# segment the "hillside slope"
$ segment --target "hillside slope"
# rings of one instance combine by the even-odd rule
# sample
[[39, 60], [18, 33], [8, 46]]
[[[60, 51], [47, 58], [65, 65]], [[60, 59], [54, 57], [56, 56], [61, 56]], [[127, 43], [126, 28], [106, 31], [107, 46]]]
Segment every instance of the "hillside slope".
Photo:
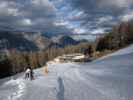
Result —
[[48, 76], [44, 76], [44, 74], [43, 69], [38, 69], [34, 71], [35, 73], [35, 80], [31, 81], [29, 81], [23, 80], [22, 74], [15, 76], [14, 77], [0, 80], [0, 100], [132, 100], [133, 96], [132, 94], [133, 92], [133, 45], [131, 45], [131, 46], [100, 59], [90, 63], [84, 63], [78, 64], [74, 63], [56, 64], [49, 65], [49, 72]]

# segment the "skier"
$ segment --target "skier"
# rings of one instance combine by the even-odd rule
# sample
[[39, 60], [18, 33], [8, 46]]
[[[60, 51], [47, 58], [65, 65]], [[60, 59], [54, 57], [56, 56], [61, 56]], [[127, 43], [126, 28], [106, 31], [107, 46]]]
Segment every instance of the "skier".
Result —
[[30, 66], [30, 80], [33, 80], [34, 78], [34, 73], [32, 68]]
[[30, 67], [28, 67], [25, 72], [25, 79], [30, 79], [31, 75], [31, 71]]
[[32, 74], [34, 74], [32, 68], [31, 69], [30, 64], [28, 64], [27, 68], [25, 70], [25, 79], [28, 79], [33, 80], [34, 79], [34, 75]]

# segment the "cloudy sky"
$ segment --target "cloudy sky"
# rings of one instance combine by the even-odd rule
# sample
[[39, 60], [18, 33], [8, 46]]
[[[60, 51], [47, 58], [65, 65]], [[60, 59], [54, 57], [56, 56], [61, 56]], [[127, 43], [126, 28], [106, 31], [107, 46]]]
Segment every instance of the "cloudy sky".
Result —
[[112, 25], [114, 25], [119, 22], [123, 21], [127, 21], [133, 18], [133, 0], [0, 0], [0, 30], [17, 31], [26, 31], [41, 32], [53, 34], [63, 33], [64, 34], [69, 34], [71, 33], [80, 34], [84, 33], [89, 34], [101, 33], [105, 31], [110, 29]]

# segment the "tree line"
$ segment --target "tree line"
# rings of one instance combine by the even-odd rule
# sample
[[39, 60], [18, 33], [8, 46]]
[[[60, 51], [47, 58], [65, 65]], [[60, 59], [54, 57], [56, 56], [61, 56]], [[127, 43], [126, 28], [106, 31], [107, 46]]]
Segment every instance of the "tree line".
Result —
[[122, 22], [124, 23], [120, 23], [119, 25], [113, 27], [112, 31], [106, 34], [104, 37], [100, 38], [99, 39], [97, 43], [97, 47], [96, 50], [99, 51], [103, 51], [108, 49], [109, 50], [116, 50], [124, 47], [128, 45], [133, 43], [133, 22]]
[[9, 51], [10, 52], [3, 54], [2, 52], [0, 55], [0, 63], [1, 67], [0, 68], [1, 72], [0, 73], [0, 77], [4, 72], [4, 76], [6, 71], [8, 73], [5, 75], [11, 75], [24, 71], [27, 66], [31, 66], [34, 69], [41, 67], [45, 65], [47, 61], [53, 60], [55, 58], [64, 54], [82, 53], [83, 53], [83, 50], [89, 48], [87, 47], [93, 46], [92, 44], [88, 43], [81, 43], [77, 45], [73, 45], [67, 46], [63, 48], [48, 48], [47, 50], [34, 52], [24, 52], [15, 50]]

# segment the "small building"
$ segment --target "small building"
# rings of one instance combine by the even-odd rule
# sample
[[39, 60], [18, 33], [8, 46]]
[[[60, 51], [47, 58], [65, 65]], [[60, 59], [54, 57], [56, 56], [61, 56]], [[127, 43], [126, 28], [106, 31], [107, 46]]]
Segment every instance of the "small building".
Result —
[[74, 53], [76, 54], [71, 54], [60, 56], [54, 59], [55, 62], [61, 62], [59, 63], [68, 62], [79, 62], [84, 61], [85, 56], [84, 55], [79, 53]]

